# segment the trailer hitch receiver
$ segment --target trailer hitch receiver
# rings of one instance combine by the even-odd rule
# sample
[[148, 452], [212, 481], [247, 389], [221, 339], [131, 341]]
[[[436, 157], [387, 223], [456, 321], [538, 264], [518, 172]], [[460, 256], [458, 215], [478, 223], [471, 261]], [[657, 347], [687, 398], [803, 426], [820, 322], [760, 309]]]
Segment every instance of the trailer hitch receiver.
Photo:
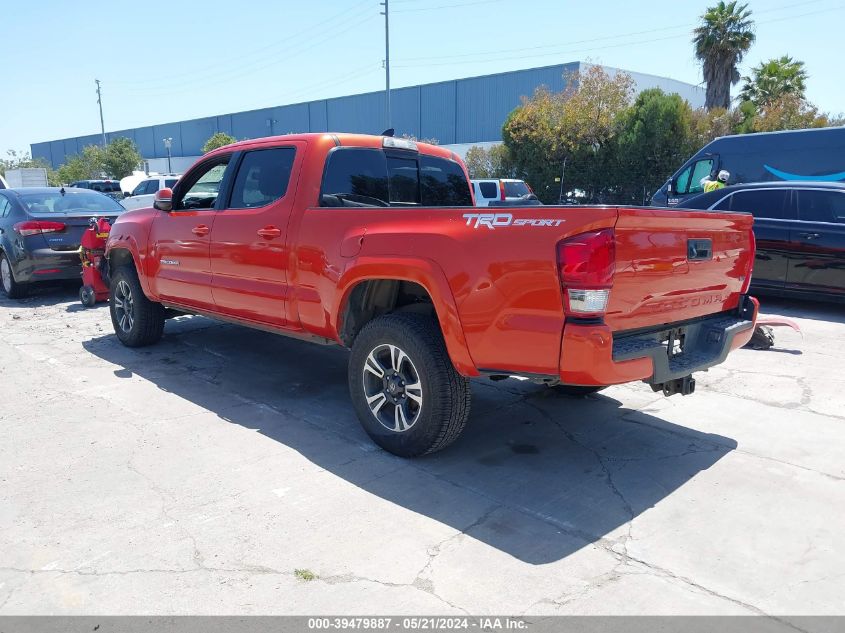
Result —
[[662, 391], [665, 396], [669, 396], [680, 393], [682, 395], [691, 395], [695, 390], [695, 379], [690, 375], [661, 383], [651, 384], [653, 391]]

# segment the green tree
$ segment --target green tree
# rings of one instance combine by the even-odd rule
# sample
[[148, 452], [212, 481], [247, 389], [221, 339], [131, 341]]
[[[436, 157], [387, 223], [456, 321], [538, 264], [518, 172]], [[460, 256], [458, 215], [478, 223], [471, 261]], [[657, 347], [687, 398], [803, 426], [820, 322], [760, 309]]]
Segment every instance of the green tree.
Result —
[[560, 179], [565, 160], [565, 190], [579, 189], [584, 191], [587, 199], [598, 201], [607, 200], [615, 194], [617, 175], [613, 171], [613, 141], [616, 130], [616, 119], [630, 104], [633, 93], [633, 79], [625, 73], [619, 72], [610, 77], [600, 66], [590, 66], [587, 70], [568, 78], [568, 86], [563, 92], [553, 93], [543, 87], [510, 114], [503, 127], [503, 138], [517, 174], [528, 182], [541, 200], [548, 203], [558, 201], [561, 187]]
[[465, 162], [470, 178], [508, 178], [514, 176], [512, 163], [507, 146], [498, 144], [486, 149], [480, 146], [473, 146], [467, 151]]
[[763, 132], [825, 127], [831, 124], [827, 115], [818, 112], [818, 108], [797, 94], [787, 93], [767, 103], [759, 109], [757, 115], [753, 118], [752, 128], [754, 132]]
[[740, 77], [737, 67], [755, 40], [754, 25], [747, 4], [738, 5], [736, 1], [728, 2], [720, 1], [716, 6], [708, 8], [701, 17], [701, 24], [693, 32], [693, 41], [696, 57], [702, 64], [704, 80], [706, 84], [706, 94], [705, 109], [719, 108], [728, 109], [730, 105], [730, 87], [739, 81]]
[[206, 153], [223, 146], [228, 145], [237, 141], [235, 137], [222, 132], [217, 132], [210, 137], [205, 143], [202, 148], [202, 152]]
[[641, 92], [632, 106], [617, 118], [617, 146], [616, 157], [620, 184], [619, 199], [627, 203], [642, 204], [688, 156], [696, 150], [698, 140], [694, 132], [693, 110], [690, 105], [677, 94], [666, 94], [659, 87]]
[[130, 175], [136, 170], [142, 161], [142, 157], [140, 153], [132, 140], [124, 137], [120, 137], [111, 141], [102, 152], [101, 157], [101, 170], [105, 172], [109, 178], [120, 179]]
[[58, 178], [61, 183], [66, 184], [77, 180], [94, 179], [102, 178], [104, 174], [104, 155], [105, 151], [102, 146], [96, 145], [90, 145], [83, 148], [82, 154], [72, 156], [63, 164], [58, 168], [57, 172]]
[[789, 56], [785, 55], [781, 57], [763, 62], [752, 69], [750, 77], [743, 77], [744, 83], [739, 98], [744, 101], [751, 101], [755, 106], [760, 107], [777, 100], [784, 95], [791, 94], [803, 98], [806, 86], [807, 74], [802, 61], [795, 60]]

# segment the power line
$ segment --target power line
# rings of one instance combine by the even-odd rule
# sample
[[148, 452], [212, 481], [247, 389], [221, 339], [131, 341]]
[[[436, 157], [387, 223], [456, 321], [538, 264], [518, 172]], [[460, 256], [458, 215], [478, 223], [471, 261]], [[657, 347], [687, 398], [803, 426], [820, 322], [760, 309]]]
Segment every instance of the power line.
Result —
[[[506, 49], [499, 48], [493, 50], [477, 51], [472, 53], [401, 58], [397, 60], [401, 62], [476, 57], [486, 57], [492, 54], [516, 53], [554, 48], [559, 48], [561, 44], [548, 44], [544, 45]], [[622, 38], [659, 32], [694, 28], [696, 24], [685, 23], [671, 26], [667, 26], [638, 31], [605, 36], [567, 42], [565, 46], [567, 48], [574, 44], [581, 44]], [[754, 12], [756, 14], [763, 14], [801, 7], [826, 1], [827, 0], [808, 0], [801, 3], [794, 3]]]
[[[332, 34], [334, 29], [338, 27], [345, 27], [350, 19], [355, 19], [365, 14], [370, 14], [372, 4], [371, 0], [362, 0], [333, 15], [309, 27], [298, 28], [296, 33], [280, 42], [274, 42], [234, 56], [228, 56], [225, 62], [201, 67], [188, 71], [167, 75], [168, 80], [178, 79], [182, 77], [196, 77], [198, 72], [203, 76], [208, 76], [208, 71], [221, 72], [231, 72], [230, 66], [241, 68], [244, 62], [258, 55], [257, 62], [268, 59], [267, 51], [272, 51], [274, 56], [294, 46], [295, 43], [305, 38], [310, 38], [311, 33], [318, 30], [323, 34]], [[145, 84], [160, 83], [160, 79], [151, 78], [132, 81], [109, 81], [113, 84], [135, 86]], [[327, 29], [326, 26], [344, 17], [343, 23], [335, 25]], [[368, 5], [366, 9], [363, 9], [364, 5]], [[353, 12], [352, 16], [346, 15]], [[279, 63], [285, 61], [280, 59]]]
[[405, 13], [445, 9], [449, 9], [487, 4], [498, 3], [504, 0], [475, 0], [477, 1], [446, 5], [442, 5], [431, 7], [425, 7], [405, 9], [399, 9], [394, 12], [398, 13]]
[[[453, 66], [471, 64], [481, 64], [522, 59], [532, 59], [541, 57], [558, 56], [565, 54], [571, 54], [638, 45], [689, 37], [689, 32], [658, 38], [651, 38], [644, 40], [623, 42], [599, 47], [564, 49], [550, 52], [517, 56], [509, 55], [502, 57], [488, 57], [484, 59], [461, 61], [435, 62], [408, 64], [396, 64], [396, 68], [409, 68], [437, 66]], [[766, 24], [816, 15], [845, 9], [845, 5], [807, 13], [788, 16], [757, 22], [757, 24]], [[597, 40], [587, 40], [588, 43]]]

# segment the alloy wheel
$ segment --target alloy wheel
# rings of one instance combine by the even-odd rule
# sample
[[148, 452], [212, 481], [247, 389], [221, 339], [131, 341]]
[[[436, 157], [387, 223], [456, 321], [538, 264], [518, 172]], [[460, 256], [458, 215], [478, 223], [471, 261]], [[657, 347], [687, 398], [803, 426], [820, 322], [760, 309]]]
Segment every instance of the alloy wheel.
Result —
[[362, 371], [364, 393], [368, 407], [378, 422], [388, 430], [399, 433], [409, 430], [419, 420], [423, 404], [422, 383], [418, 372], [411, 358], [399, 347], [389, 344], [383, 344], [374, 348], [367, 357]]
[[125, 280], [119, 280], [115, 289], [113, 300], [115, 315], [119, 326], [123, 332], [128, 333], [131, 331], [134, 323], [134, 305], [131, 288]]

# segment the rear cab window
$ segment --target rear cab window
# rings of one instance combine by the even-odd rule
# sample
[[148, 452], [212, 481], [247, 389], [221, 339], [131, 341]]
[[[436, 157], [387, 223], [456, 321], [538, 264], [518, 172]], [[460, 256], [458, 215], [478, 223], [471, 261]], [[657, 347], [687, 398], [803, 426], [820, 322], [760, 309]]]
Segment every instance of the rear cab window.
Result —
[[461, 166], [456, 162], [448, 159], [409, 152], [396, 151], [386, 152], [376, 148], [336, 148], [329, 155], [320, 193], [320, 206], [328, 207], [347, 206], [473, 206], [469, 182]]
[[526, 183], [522, 181], [504, 181], [503, 186], [506, 198], [517, 198], [532, 194]]

